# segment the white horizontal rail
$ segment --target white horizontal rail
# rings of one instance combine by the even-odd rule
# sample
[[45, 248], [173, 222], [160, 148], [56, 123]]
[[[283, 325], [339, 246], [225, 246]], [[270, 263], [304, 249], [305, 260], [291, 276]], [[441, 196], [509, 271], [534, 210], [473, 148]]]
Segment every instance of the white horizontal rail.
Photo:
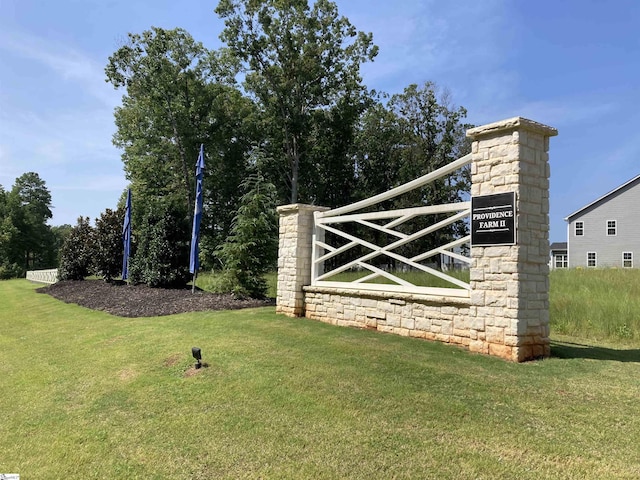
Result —
[[420, 187], [429, 183], [448, 174], [456, 171], [470, 163], [472, 158], [471, 154], [467, 154], [459, 159], [447, 165], [403, 185], [361, 201], [335, 209], [320, 213], [318, 217], [323, 218], [332, 217], [359, 210], [395, 197]]
[[[323, 212], [318, 212], [316, 219], [316, 223], [321, 224], [343, 223], [361, 220], [377, 220], [393, 218], [404, 218], [409, 219], [417, 216], [434, 214], [458, 212], [464, 210], [469, 210], [471, 206], [471, 202], [455, 202], [453, 203], [393, 210], [346, 215], [326, 217], [321, 215], [333, 211]], [[404, 222], [399, 222], [396, 220], [384, 226], [388, 228], [392, 228]]]
[[374, 291], [383, 291], [418, 294], [443, 296], [463, 298], [470, 298], [470, 291], [466, 289], [447, 288], [437, 287], [432, 287], [412, 286], [409, 292], [406, 286], [389, 284], [359, 284], [351, 288], [348, 283], [343, 282], [317, 281], [314, 286], [342, 289], [348, 288], [352, 289]]

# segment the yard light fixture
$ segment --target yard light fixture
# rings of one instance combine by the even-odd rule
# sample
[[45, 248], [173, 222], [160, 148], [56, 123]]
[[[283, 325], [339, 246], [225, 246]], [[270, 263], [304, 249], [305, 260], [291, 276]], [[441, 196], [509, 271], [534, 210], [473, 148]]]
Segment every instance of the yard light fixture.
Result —
[[201, 368], [202, 365], [201, 360], [201, 349], [198, 347], [192, 347], [192, 353], [193, 357], [198, 361], [195, 365], [196, 370], [197, 369]]

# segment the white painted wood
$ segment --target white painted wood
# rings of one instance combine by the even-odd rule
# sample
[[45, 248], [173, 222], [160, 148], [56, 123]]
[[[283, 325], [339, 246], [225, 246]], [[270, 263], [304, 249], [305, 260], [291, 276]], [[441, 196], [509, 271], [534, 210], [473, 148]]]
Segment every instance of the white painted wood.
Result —
[[[408, 183], [362, 201], [332, 210], [316, 213], [314, 231], [312, 285], [342, 288], [350, 288], [382, 291], [386, 290], [407, 293], [425, 293], [429, 294], [468, 297], [470, 288], [469, 284], [418, 262], [437, 255], [445, 255], [464, 263], [472, 263], [469, 258], [451, 250], [471, 241], [469, 236], [455, 240], [412, 258], [408, 258], [395, 252], [396, 249], [469, 216], [471, 207], [470, 202], [461, 202], [439, 205], [432, 205], [377, 212], [353, 213], [423, 186], [435, 180], [458, 170], [471, 162], [470, 153], [448, 165]], [[433, 275], [453, 284], [460, 288], [438, 288], [417, 286], [391, 273], [367, 263], [380, 255], [385, 255], [396, 260], [407, 267]], [[385, 246], [380, 246], [345, 232], [336, 227], [351, 222], [355, 222], [399, 239]], [[453, 213], [445, 219], [411, 234], [397, 231], [397, 227], [418, 216]], [[328, 272], [320, 273], [326, 261], [357, 246], [361, 246], [371, 251], [356, 259], [339, 266]], [[361, 268], [373, 272], [352, 282], [337, 282], [328, 279], [353, 268]], [[327, 244], [324, 237], [327, 232], [331, 233], [348, 241], [345, 245], [338, 247]], [[378, 277], [383, 277], [392, 281], [394, 285], [366, 283]], [[377, 222], [381, 220], [390, 220], [385, 223]]]
[[468, 154], [447, 165], [403, 185], [361, 201], [342, 207], [324, 212], [318, 216], [327, 217], [341, 215], [345, 213], [353, 212], [395, 197], [425, 185], [437, 179], [454, 172], [459, 169], [471, 163], [472, 155]]
[[[405, 293], [411, 293], [446, 297], [469, 298], [470, 294], [469, 290], [452, 288], [429, 287], [413, 286], [411, 288], [411, 292], [407, 292], [406, 286], [386, 284], [384, 285], [378, 284], [358, 284], [356, 289], [359, 290], [382, 291]], [[342, 289], [349, 288], [348, 285], [342, 282], [319, 281], [313, 286], [324, 287], [328, 287]]]

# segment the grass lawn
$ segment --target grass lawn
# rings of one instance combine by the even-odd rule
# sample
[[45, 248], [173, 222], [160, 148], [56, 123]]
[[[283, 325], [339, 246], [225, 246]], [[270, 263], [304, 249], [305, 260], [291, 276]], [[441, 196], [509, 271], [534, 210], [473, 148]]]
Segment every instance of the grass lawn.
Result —
[[[553, 337], [553, 359], [522, 364], [513, 364], [436, 343], [278, 316], [273, 308], [226, 312], [207, 312], [142, 319], [125, 319], [59, 302], [49, 296], [33, 293], [37, 287], [24, 280], [0, 281], [0, 473], [19, 473], [22, 479], [133, 479], [308, 478], [569, 479], [640, 478], [640, 343], [631, 338], [623, 349], [603, 343], [589, 346], [574, 336]], [[207, 366], [191, 376], [191, 346], [200, 346]]]

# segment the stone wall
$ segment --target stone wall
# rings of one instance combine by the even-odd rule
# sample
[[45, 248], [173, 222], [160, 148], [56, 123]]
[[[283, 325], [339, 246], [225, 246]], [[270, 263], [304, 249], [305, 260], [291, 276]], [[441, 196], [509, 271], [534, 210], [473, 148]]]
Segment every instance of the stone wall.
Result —
[[549, 166], [548, 159], [549, 137], [557, 134], [556, 129], [519, 117], [468, 130], [467, 135], [473, 140], [471, 171], [473, 196], [507, 192], [516, 192], [516, 211], [517, 237], [515, 245], [471, 247], [470, 298], [460, 298], [310, 286], [312, 257], [313, 212], [323, 208], [299, 204], [280, 207], [280, 240], [277, 311], [292, 316], [302, 316], [341, 326], [353, 326], [456, 344], [475, 352], [497, 356], [513, 361], [523, 361], [550, 355], [549, 338], [548, 260]]
[[304, 288], [305, 294], [305, 317], [340, 326], [346, 326], [373, 329], [383, 332], [469, 346], [471, 339], [469, 335], [469, 299], [423, 295], [375, 292], [369, 290], [331, 289], [308, 286]]

